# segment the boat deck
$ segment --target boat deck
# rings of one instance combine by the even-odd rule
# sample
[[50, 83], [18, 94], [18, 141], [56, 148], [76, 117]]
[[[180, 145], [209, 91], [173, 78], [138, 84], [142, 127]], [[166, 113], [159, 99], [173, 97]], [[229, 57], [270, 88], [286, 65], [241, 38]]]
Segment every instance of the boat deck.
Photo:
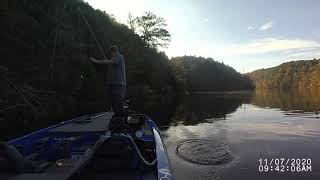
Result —
[[[42, 153], [37, 155], [37, 160], [33, 161], [40, 164], [38, 169], [41, 171], [34, 171], [37, 173], [9, 174], [0, 174], [0, 179], [14, 180], [33, 179], [45, 180], [62, 179], [68, 179], [75, 168], [83, 161], [82, 157], [84, 152], [91, 148], [100, 136], [102, 134], [110, 133], [109, 125], [110, 127], [114, 112], [105, 112], [96, 114], [73, 119], [59, 124], [33, 134], [29, 135], [17, 140], [15, 143], [20, 144], [24, 147], [29, 149], [33, 148], [32, 144], [37, 144], [36, 148], [46, 147], [48, 149]], [[148, 169], [142, 173], [137, 169], [127, 170], [104, 173], [98, 173], [94, 171], [88, 171], [81, 176], [81, 179], [108, 179], [112, 180], [121, 179], [125, 180], [144, 179], [148, 179], [153, 180], [157, 179], [157, 175], [153, 169]], [[150, 138], [154, 140], [152, 130], [142, 126], [145, 136], [143, 140], [148, 143]], [[56, 160], [62, 160], [62, 166], [57, 166]], [[27, 149], [27, 152], [32, 151]], [[41, 142], [47, 142], [47, 144]]]
[[87, 132], [104, 132], [108, 130], [110, 122], [114, 113], [112, 112], [106, 112], [101, 114], [89, 117], [84, 117], [78, 120], [75, 120], [70, 123], [67, 124], [59, 127], [54, 128], [48, 131], [51, 133], [73, 133], [80, 132], [78, 133]]

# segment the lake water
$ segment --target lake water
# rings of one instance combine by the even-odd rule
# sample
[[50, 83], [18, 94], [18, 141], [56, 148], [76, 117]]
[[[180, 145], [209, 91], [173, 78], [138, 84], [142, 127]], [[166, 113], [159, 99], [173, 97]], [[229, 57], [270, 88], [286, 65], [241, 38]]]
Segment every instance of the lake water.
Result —
[[[170, 103], [163, 103], [151, 104], [145, 103], [143, 109], [159, 124], [169, 157], [174, 177], [178, 179], [220, 179], [224, 180], [245, 179], [308, 179], [320, 179], [320, 114], [320, 91], [315, 90], [285, 91], [264, 91], [233, 93], [204, 93], [181, 96], [177, 101]], [[265, 160], [269, 166], [264, 166]]]
[[[217, 180], [253, 179], [288, 180], [313, 179], [320, 180], [320, 114], [320, 90], [274, 91], [260, 91], [251, 92], [205, 93], [182, 95], [176, 98], [167, 97], [148, 99], [139, 96], [138, 100], [133, 101], [132, 108], [140, 112], [144, 112], [156, 121], [160, 129], [165, 143], [174, 177], [179, 180], [196, 180], [200, 179]], [[10, 138], [19, 136], [26, 132], [15, 130], [10, 134]], [[44, 128], [50, 124], [43, 124]], [[264, 166], [266, 161], [269, 166]], [[8, 127], [18, 127], [14, 125]]]

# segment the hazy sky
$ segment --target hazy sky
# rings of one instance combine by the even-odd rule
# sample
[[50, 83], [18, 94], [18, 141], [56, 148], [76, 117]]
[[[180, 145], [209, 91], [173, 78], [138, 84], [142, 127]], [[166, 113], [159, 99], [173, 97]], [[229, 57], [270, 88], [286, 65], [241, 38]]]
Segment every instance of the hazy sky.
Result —
[[320, 58], [320, 26], [319, 15], [320, 0], [85, 0], [95, 8], [103, 10], [110, 14], [113, 14], [118, 21], [126, 24], [129, 12], [135, 16], [140, 16], [146, 11], [151, 11], [166, 19], [168, 24], [168, 29], [172, 36], [170, 46], [165, 51], [169, 57], [187, 55], [193, 55], [207, 57], [211, 57], [218, 61], [223, 62], [233, 67], [240, 72], [249, 72], [256, 69], [274, 66], [290, 60]]

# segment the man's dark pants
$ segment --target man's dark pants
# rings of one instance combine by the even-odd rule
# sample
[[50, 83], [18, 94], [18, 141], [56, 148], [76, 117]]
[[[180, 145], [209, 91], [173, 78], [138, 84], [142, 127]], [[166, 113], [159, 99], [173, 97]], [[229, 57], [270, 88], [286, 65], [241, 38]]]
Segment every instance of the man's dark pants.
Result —
[[115, 114], [116, 115], [120, 115], [124, 114], [124, 104], [123, 104], [126, 91], [126, 86], [122, 85], [115, 85], [113, 84], [108, 86], [108, 92], [109, 98], [111, 101], [111, 106]]

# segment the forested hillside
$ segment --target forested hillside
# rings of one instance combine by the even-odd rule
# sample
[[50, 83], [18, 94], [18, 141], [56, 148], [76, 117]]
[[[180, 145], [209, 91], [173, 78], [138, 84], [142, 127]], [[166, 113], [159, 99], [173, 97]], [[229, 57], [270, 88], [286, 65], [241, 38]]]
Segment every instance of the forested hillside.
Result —
[[320, 88], [320, 59], [306, 60], [295, 61], [284, 63], [279, 66], [271, 68], [258, 70], [249, 73], [250, 79], [251, 77], [257, 89], [264, 88]]
[[90, 5], [79, 0], [5, 0], [0, 2], [1, 6], [0, 53], [1, 57], [0, 68], [0, 112], [1, 132], [6, 133], [6, 126], [1, 123], [9, 120], [18, 128], [27, 128], [36, 124], [40, 126], [39, 122], [46, 124], [84, 114], [105, 111], [107, 101], [105, 88], [107, 66], [93, 64], [88, 60], [90, 56], [100, 59], [104, 58], [78, 9], [79, 7], [90, 24], [105, 54], [110, 58], [109, 47], [116, 44], [125, 58], [126, 64], [128, 88], [129, 94], [141, 93], [160, 92], [161, 88], [168, 88], [174, 86], [174, 78], [169, 67], [169, 59], [164, 53], [160, 53], [154, 48], [149, 48], [140, 37], [126, 26], [117, 22], [113, 17], [104, 12], [93, 9]]
[[[106, 96], [106, 82], [107, 66], [93, 64], [88, 60], [90, 56], [100, 59], [104, 58], [79, 10], [83, 13], [90, 25], [106, 56], [110, 58], [109, 46], [116, 45], [124, 56], [126, 64], [127, 80], [127, 95], [137, 99], [152, 94], [167, 94], [185, 90], [196, 91], [229, 90], [242, 89], [248, 87], [248, 81], [233, 69], [212, 60], [188, 57], [175, 58], [170, 61], [164, 52], [159, 52], [156, 48], [157, 43], [151, 37], [152, 43], [148, 42], [149, 37], [141, 36], [135, 30], [117, 22], [113, 17], [102, 11], [93, 9], [90, 5], [81, 0], [1, 0], [0, 5], [0, 54], [1, 58], [0, 65], [0, 132], [4, 134], [10, 134], [7, 127], [16, 127], [20, 133], [27, 129], [35, 129], [83, 114], [105, 111], [108, 100]], [[151, 12], [135, 20], [137, 25], [141, 24], [149, 28], [153, 23], [149, 16], [156, 17]], [[170, 36], [167, 31], [160, 29], [164, 39], [168, 40]], [[164, 26], [164, 19], [158, 18], [157, 22]], [[156, 30], [154, 33], [159, 34]]]
[[248, 76], [241, 74], [231, 67], [224, 64], [216, 61], [211, 58], [207, 58], [190, 56], [184, 56], [182, 57], [176, 57], [171, 59], [170, 62], [173, 68], [174, 73], [177, 80], [178, 85], [180, 89], [185, 89], [191, 92], [208, 92], [213, 91], [236, 90], [247, 90], [253, 88], [252, 83]]

